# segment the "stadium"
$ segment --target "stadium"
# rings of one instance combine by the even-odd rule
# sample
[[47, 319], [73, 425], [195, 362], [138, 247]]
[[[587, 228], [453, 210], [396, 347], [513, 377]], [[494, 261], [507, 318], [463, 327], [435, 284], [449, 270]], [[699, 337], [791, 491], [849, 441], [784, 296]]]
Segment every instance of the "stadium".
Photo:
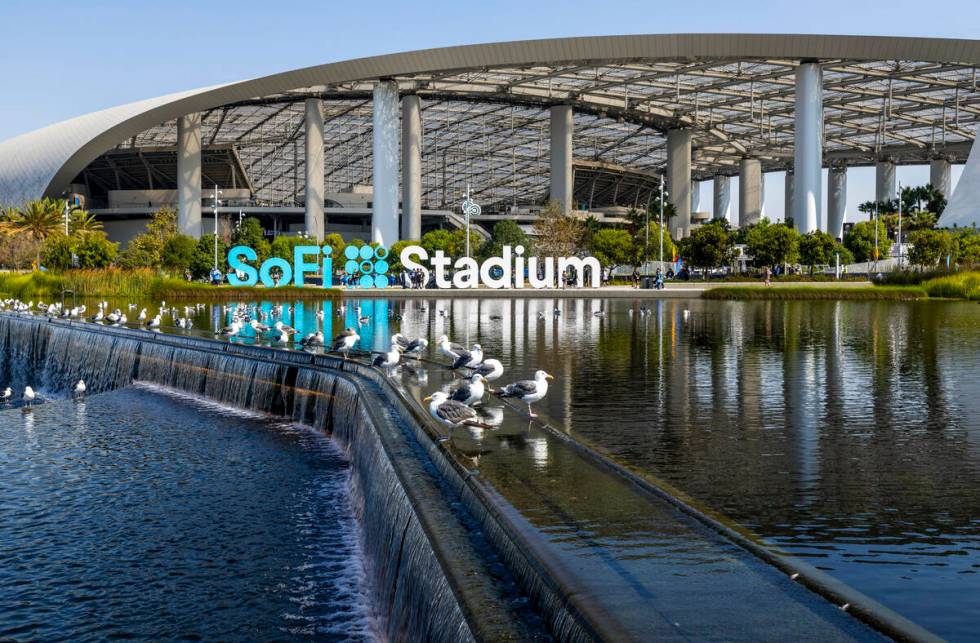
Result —
[[[848, 168], [874, 166], [878, 201], [896, 197], [896, 165], [929, 164], [930, 183], [950, 200], [939, 224], [947, 227], [976, 225], [980, 200], [980, 159], [967, 164], [954, 195], [951, 191], [951, 166], [968, 162], [980, 119], [977, 79], [980, 41], [889, 37], [689, 34], [574, 38], [475, 45], [410, 52], [332, 63], [149, 99], [74, 118], [0, 143], [0, 203], [15, 205], [42, 197], [62, 198], [97, 215], [112, 240], [125, 242], [143, 230], [152, 212], [166, 205], [178, 210], [179, 230], [196, 237], [219, 227], [224, 231], [242, 216], [258, 217], [268, 235], [301, 233], [319, 239], [329, 232], [389, 244], [400, 239], [417, 239], [426, 230], [464, 226], [460, 205], [468, 195], [482, 207], [473, 220], [482, 234], [503, 218], [528, 227], [545, 203], [554, 199], [565, 213], [619, 223], [630, 210], [648, 208], [663, 187], [673, 208], [668, 231], [677, 239], [714, 217], [745, 226], [765, 215], [764, 174], [785, 173], [785, 211], [802, 233], [818, 229], [840, 238], [845, 217]], [[701, 182], [711, 182], [712, 203], [701, 203]]]

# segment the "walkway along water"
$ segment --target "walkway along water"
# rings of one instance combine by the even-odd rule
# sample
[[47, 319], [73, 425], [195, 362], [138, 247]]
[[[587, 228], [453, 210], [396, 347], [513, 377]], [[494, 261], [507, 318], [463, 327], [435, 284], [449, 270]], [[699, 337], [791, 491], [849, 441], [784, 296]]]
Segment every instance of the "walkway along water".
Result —
[[893, 638], [928, 641], [931, 635], [901, 617], [791, 559], [776, 558], [697, 511], [548, 428], [509, 416], [499, 430], [519, 442], [548, 450], [548, 475], [499, 458], [485, 462], [435, 438], [439, 435], [413, 398], [417, 392], [395, 385], [377, 369], [327, 356], [230, 344], [215, 341], [5, 314], [0, 315], [1, 372], [42, 381], [48, 389], [64, 391], [83, 376], [93, 393], [123, 386], [134, 380], [153, 381], [245, 408], [286, 415], [331, 432], [351, 451], [355, 503], [359, 511], [378, 603], [385, 606], [389, 635], [446, 640], [532, 638], [538, 635], [535, 620], [515, 597], [515, 582], [560, 640], [667, 638], [784, 639], [806, 636], [823, 640], [872, 640], [881, 636], [835, 605], [800, 585], [804, 583]]

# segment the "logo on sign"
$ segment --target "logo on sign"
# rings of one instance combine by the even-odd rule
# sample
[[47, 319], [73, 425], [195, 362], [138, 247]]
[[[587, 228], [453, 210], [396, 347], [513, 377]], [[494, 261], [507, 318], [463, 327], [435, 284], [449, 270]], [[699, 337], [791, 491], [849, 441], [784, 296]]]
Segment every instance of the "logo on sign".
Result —
[[373, 248], [367, 244], [359, 248], [352, 246], [347, 246], [344, 253], [346, 260], [344, 270], [349, 275], [360, 275], [357, 279], [358, 285], [363, 288], [387, 288], [389, 284], [389, 279], [387, 275], [390, 266], [387, 261], [389, 253], [385, 247], [379, 245]]

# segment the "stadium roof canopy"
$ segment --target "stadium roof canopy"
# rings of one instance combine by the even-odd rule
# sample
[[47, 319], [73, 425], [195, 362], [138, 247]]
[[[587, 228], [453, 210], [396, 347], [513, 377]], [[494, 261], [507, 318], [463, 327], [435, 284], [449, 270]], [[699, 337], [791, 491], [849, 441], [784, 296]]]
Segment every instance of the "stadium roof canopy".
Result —
[[[155, 174], [139, 150], [165, 150], [176, 145], [176, 117], [201, 112], [203, 147], [233, 151], [222, 156], [237, 165], [223, 174], [245, 181], [261, 201], [276, 204], [299, 203], [303, 188], [304, 99], [315, 97], [323, 99], [326, 192], [372, 182], [372, 86], [381, 79], [397, 81], [401, 93], [422, 96], [424, 133], [422, 202], [429, 208], [458, 202], [468, 183], [486, 212], [508, 204], [539, 202], [547, 195], [549, 179], [549, 106], [564, 104], [574, 108], [574, 157], [578, 166], [604, 178], [595, 168], [624, 168], [627, 177], [657, 176], [666, 164], [665, 131], [675, 128], [693, 129], [693, 178], [736, 174], [742, 157], [760, 158], [764, 170], [785, 169], [793, 164], [795, 69], [802, 62], [818, 62], [823, 69], [824, 164], [868, 165], [880, 159], [919, 164], [934, 158], [965, 162], [980, 121], [980, 94], [977, 90], [980, 41], [881, 37], [800, 35], [683, 34], [574, 38], [474, 45], [401, 53], [327, 64], [145, 100], [74, 118], [0, 143], [0, 202], [15, 203], [44, 195], [59, 196], [75, 181], [102, 182], [104, 189], [133, 185]], [[137, 162], [114, 168], [110, 152], [116, 148], [135, 150]], [[628, 198], [641, 199], [640, 189], [634, 189]]]

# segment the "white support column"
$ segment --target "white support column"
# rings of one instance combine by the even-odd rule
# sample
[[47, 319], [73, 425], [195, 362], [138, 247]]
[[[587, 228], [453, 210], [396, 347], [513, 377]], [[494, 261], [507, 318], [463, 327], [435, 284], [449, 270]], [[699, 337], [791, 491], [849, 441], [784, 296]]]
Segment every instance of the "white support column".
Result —
[[692, 216], [700, 210], [700, 190], [701, 182], [691, 180], [691, 214]]
[[830, 167], [828, 178], [828, 192], [827, 233], [834, 238], [841, 238], [846, 209], [847, 191], [847, 166], [840, 165]]
[[305, 215], [305, 230], [310, 237], [320, 241], [325, 237], [324, 191], [324, 132], [323, 115], [319, 99], [312, 98], [305, 101]]
[[372, 217], [372, 240], [389, 248], [398, 240], [399, 226], [399, 212], [398, 203], [399, 183], [398, 179], [399, 163], [399, 98], [397, 82], [392, 81], [380, 81], [374, 84], [373, 97], [373, 194]]
[[798, 231], [804, 234], [818, 229], [821, 210], [821, 183], [823, 131], [822, 69], [817, 62], [803, 62], [796, 69], [794, 168], [795, 177], [793, 217]]
[[876, 165], [876, 200], [880, 202], [892, 200], [896, 198], [896, 165], [894, 160], [886, 159], [878, 161]]
[[944, 195], [948, 200], [951, 195], [951, 165], [949, 159], [940, 158], [930, 160], [930, 183], [933, 187]]
[[666, 185], [669, 195], [668, 201], [673, 204], [675, 214], [673, 221], [675, 240], [690, 235], [691, 215], [691, 151], [692, 131], [685, 129], [675, 129], [667, 131], [667, 160]]
[[421, 165], [422, 143], [421, 102], [417, 95], [407, 95], [402, 100], [402, 198], [401, 221], [401, 239], [417, 240], [421, 238]]
[[795, 184], [795, 175], [792, 169], [788, 169], [786, 172], [784, 182], [785, 197], [784, 204], [784, 221], [793, 217], [794, 192]]
[[713, 179], [713, 220], [726, 220], [731, 221], [731, 200], [730, 177], [721, 175], [715, 175]]
[[201, 114], [195, 113], [178, 118], [177, 127], [177, 180], [178, 202], [178, 232], [199, 239], [202, 235], [201, 212]]
[[567, 214], [571, 212], [573, 207], [573, 171], [572, 166], [573, 144], [573, 111], [571, 105], [556, 105], [551, 107], [550, 114], [550, 169], [551, 175], [550, 198], [558, 203], [563, 213]]
[[761, 162], [757, 159], [743, 158], [740, 163], [739, 186], [739, 224], [741, 228], [757, 223], [761, 217], [762, 205], [762, 177]]

